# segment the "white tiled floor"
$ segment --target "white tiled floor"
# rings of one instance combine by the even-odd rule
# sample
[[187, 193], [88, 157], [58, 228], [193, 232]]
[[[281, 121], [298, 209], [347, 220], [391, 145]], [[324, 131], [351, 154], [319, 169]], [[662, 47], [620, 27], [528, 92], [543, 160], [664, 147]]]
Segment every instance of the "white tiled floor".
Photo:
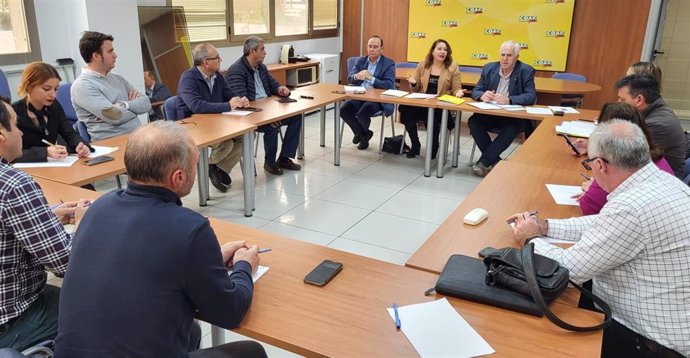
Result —
[[[341, 154], [341, 166], [333, 166], [333, 110], [327, 112], [326, 133], [326, 147], [319, 147], [319, 117], [318, 112], [307, 117], [305, 128], [305, 159], [298, 161], [304, 168], [296, 172], [287, 171], [279, 177], [265, 173], [263, 169], [263, 149], [261, 144], [257, 155], [256, 198], [256, 209], [252, 218], [243, 216], [242, 176], [239, 166], [231, 172], [233, 183], [230, 192], [220, 193], [211, 186], [211, 199], [206, 207], [199, 207], [196, 187], [183, 201], [184, 205], [205, 215], [258, 228], [288, 237], [402, 265], [477, 185], [479, 178], [473, 177], [467, 163], [473, 142], [469, 136], [465, 116], [461, 130], [461, 154], [459, 168], [453, 168], [447, 165], [444, 179], [435, 178], [435, 167], [431, 177], [423, 177], [423, 157], [408, 159], [403, 155], [377, 154], [380, 119], [374, 119], [370, 128], [376, 132], [368, 150], [360, 151], [351, 143], [352, 133], [346, 126]], [[265, 345], [271, 357], [295, 356], [283, 350]], [[116, 188], [114, 179], [96, 184], [98, 191], [108, 191]], [[202, 323], [204, 338], [201, 346], [210, 346], [210, 325]], [[234, 333], [226, 332], [227, 340], [246, 339]], [[390, 121], [386, 120], [385, 136], [391, 136]], [[403, 126], [396, 123], [396, 134], [402, 134]], [[425, 144], [425, 132], [420, 130], [421, 142]], [[59, 279], [52, 279], [51, 283], [60, 284]], [[504, 155], [515, 149], [515, 143]], [[475, 160], [481, 155], [477, 149]]]

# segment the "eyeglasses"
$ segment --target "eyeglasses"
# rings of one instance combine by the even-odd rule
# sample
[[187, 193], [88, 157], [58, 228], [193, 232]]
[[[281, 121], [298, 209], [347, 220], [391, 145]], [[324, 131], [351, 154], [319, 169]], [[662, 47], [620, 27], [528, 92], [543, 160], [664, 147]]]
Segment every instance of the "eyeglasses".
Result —
[[604, 158], [600, 157], [593, 157], [595, 158], [586, 159], [581, 162], [582, 166], [587, 170], [592, 170], [591, 166], [588, 164], [590, 163], [597, 159], [601, 159], [604, 162], [608, 164], [610, 162]]
[[219, 56], [215, 56], [217, 57], [207, 58], [205, 59], [208, 61], [217, 60], [221, 60], [221, 57]]

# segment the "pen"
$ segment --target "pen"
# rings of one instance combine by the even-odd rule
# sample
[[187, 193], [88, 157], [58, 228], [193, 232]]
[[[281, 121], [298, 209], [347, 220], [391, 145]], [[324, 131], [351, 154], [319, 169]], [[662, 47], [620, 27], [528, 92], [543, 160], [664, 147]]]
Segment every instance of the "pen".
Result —
[[[534, 210], [536, 211], [530, 211], [529, 214], [530, 216], [534, 216], [534, 215], [538, 214], [538, 211]], [[512, 224], [516, 222], [515, 218], [514, 220], [507, 221], [508, 224]]]
[[258, 250], [259, 255], [260, 253], [264, 253], [272, 251], [272, 249], [270, 248], [265, 248]]
[[397, 303], [394, 302], [393, 305], [394, 314], [395, 318], [395, 323], [396, 329], [400, 329], [401, 327], [401, 322], [399, 316], [398, 308]]
[[307, 99], [314, 99], [314, 97], [313, 96], [305, 95], [300, 95], [300, 98]]
[[580, 174], [585, 180], [589, 181], [590, 179], [590, 177], [585, 174], [581, 173]]
[[56, 146], [56, 145], [44, 139], [42, 139], [42, 143], [43, 143], [50, 146]]

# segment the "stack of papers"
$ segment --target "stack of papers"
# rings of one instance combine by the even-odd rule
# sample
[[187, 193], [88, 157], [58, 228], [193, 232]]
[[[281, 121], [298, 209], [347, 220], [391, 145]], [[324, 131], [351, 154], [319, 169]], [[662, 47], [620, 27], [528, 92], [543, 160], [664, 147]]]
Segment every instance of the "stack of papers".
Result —
[[471, 103], [467, 103], [470, 105], [480, 109], [490, 110], [495, 109], [501, 109], [501, 107], [495, 104], [494, 104], [487, 102], [473, 102]]
[[344, 90], [347, 92], [353, 93], [356, 94], [362, 94], [366, 93], [366, 88], [362, 86], [344, 86]]
[[576, 114], [581, 113], [571, 107], [555, 106], [549, 106], [547, 107], [553, 111], [561, 111], [565, 114]]
[[564, 121], [560, 125], [556, 126], [556, 134], [566, 134], [570, 136], [585, 138], [589, 138], [589, 137], [596, 127], [594, 123], [586, 121]]
[[408, 95], [404, 98], [413, 99], [428, 99], [435, 98], [438, 96], [434, 94], [418, 93], [412, 93]]
[[253, 113], [253, 111], [241, 110], [235, 110], [227, 112], [222, 112], [223, 115], [242, 116], [246, 116], [252, 113]]
[[465, 99], [450, 95], [446, 94], [447, 95], [443, 95], [437, 99], [440, 101], [446, 102], [454, 104], [459, 105], [465, 102], [466, 101]]
[[402, 97], [406, 96], [409, 92], [398, 90], [397, 90], [390, 89], [385, 91], [381, 94], [384, 95], [398, 97]]
[[528, 114], [536, 114], [551, 115], [553, 114], [551, 110], [549, 108], [537, 107], [526, 107], [526, 110]]
[[[401, 324], [401, 330], [406, 336], [421, 357], [473, 357], [491, 354], [495, 351], [458, 313], [448, 302], [446, 298], [434, 301], [398, 307], [398, 311]], [[394, 323], [395, 315], [392, 308], [388, 308], [388, 312]]]

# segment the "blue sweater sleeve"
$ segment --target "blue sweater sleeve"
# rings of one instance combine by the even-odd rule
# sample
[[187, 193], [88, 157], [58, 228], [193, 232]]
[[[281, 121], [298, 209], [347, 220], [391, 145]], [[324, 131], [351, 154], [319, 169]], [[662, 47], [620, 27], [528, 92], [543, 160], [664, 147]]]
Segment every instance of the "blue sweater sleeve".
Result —
[[186, 273], [186, 293], [197, 309], [203, 319], [214, 325], [229, 329], [239, 326], [251, 304], [253, 292], [253, 284], [251, 274], [251, 266], [245, 261], [238, 262], [233, 268], [233, 274], [229, 275], [223, 263], [220, 248], [215, 234], [207, 220], [197, 228], [190, 244], [187, 258]]
[[211, 102], [203, 98], [200, 93], [199, 82], [195, 79], [190, 71], [184, 72], [180, 79], [178, 89], [178, 96], [193, 113], [219, 113], [226, 112], [231, 110], [230, 106], [228, 102]]

